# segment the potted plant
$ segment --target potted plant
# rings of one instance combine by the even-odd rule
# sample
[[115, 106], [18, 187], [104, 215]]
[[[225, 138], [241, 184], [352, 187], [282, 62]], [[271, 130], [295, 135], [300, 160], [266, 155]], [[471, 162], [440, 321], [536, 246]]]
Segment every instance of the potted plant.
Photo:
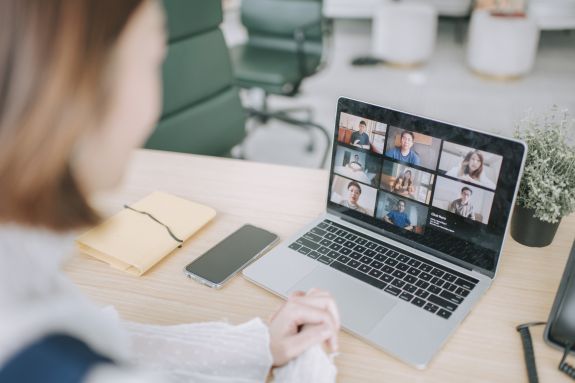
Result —
[[530, 113], [516, 125], [515, 137], [525, 141], [528, 146], [526, 162], [514, 210], [511, 226], [511, 235], [517, 241], [527, 246], [542, 247], [551, 243], [562, 218], [575, 211], [575, 148], [574, 141], [575, 122], [566, 110], [560, 110], [555, 106], [546, 114], [540, 117]]

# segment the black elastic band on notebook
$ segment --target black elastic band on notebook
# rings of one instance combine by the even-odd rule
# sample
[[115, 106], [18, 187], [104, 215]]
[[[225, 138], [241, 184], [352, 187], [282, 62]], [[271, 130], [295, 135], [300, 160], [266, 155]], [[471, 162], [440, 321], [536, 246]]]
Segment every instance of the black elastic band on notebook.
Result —
[[135, 212], [146, 215], [152, 219], [152, 220], [165, 227], [170, 235], [173, 239], [180, 243], [181, 244], [177, 247], [182, 247], [181, 243], [185, 242], [184, 241], [178, 238], [167, 225], [163, 223], [156, 218], [154, 216], [147, 212], [138, 210], [133, 208], [128, 205], [125, 204], [124, 207]]

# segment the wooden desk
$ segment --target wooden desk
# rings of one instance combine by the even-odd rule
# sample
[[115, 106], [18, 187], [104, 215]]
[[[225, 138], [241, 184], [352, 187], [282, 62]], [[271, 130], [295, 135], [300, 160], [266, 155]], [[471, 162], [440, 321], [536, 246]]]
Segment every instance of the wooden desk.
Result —
[[[326, 171], [287, 167], [225, 159], [141, 150], [134, 154], [125, 182], [118, 193], [101, 198], [98, 203], [109, 213], [119, 211], [123, 203], [131, 203], [156, 190], [166, 191], [215, 207], [218, 212], [215, 220], [194, 236], [179, 250], [167, 257], [142, 277], [138, 278], [119, 271], [86, 256], [78, 255], [68, 263], [67, 272], [83, 291], [102, 305], [114, 305], [125, 319], [147, 323], [162, 324], [222, 320], [239, 323], [256, 316], [267, 318], [282, 301], [278, 298], [238, 276], [221, 290], [213, 290], [185, 278], [181, 270], [189, 262], [246, 222], [271, 230], [285, 239], [322, 212], [325, 206], [328, 175]], [[337, 361], [340, 382], [527, 382], [520, 339], [514, 328], [518, 323], [547, 319], [575, 232], [575, 214], [563, 220], [553, 245], [543, 249], [533, 249], [522, 246], [508, 239], [496, 282], [425, 371], [418, 371], [345, 333], [341, 333], [341, 354]], [[545, 345], [542, 339], [543, 327], [532, 330], [540, 382], [570, 382], [557, 368], [562, 353]]]

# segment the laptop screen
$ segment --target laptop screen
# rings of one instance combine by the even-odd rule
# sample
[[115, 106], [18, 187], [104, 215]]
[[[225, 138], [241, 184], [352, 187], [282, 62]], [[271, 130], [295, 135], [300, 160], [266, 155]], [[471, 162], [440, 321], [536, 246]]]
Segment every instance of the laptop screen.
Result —
[[452, 257], [464, 264], [472, 265], [490, 272], [495, 271], [522, 166], [525, 148], [522, 143], [389, 109], [341, 97], [338, 102], [334, 146], [332, 156], [328, 205], [329, 210], [360, 221], [376, 231], [384, 231], [395, 239], [417, 248]]

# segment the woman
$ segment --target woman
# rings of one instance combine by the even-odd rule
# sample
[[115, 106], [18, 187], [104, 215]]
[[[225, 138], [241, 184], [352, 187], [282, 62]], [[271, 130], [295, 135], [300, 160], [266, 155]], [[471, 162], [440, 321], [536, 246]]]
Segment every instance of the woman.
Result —
[[163, 367], [169, 373], [187, 381], [264, 381], [271, 366], [281, 366], [314, 345], [328, 342], [333, 351], [337, 348], [338, 315], [333, 299], [325, 292], [317, 290], [292, 295], [273, 317], [267, 327], [259, 318], [236, 327], [220, 323], [187, 325], [185, 337], [172, 327], [163, 328], [164, 337], [150, 336], [152, 326], [122, 323], [87, 300], [59, 269], [64, 256], [72, 250], [73, 231], [97, 223], [99, 218], [88, 202], [91, 196], [118, 184], [131, 151], [142, 144], [154, 126], [160, 110], [160, 70], [165, 51], [164, 19], [159, 2], [150, 0], [3, 0], [0, 4], [0, 186], [0, 381], [89, 382], [165, 381], [166, 377], [146, 374], [128, 366], [136, 362]]
[[496, 185], [484, 174], [483, 169], [484, 158], [480, 151], [476, 150], [472, 150], [466, 154], [461, 164], [449, 170], [446, 174], [448, 176], [455, 177], [467, 181], [482, 185], [489, 188], [494, 189]]
[[401, 176], [396, 179], [393, 185], [393, 191], [404, 196], [413, 197], [414, 193], [414, 188], [412, 178], [412, 174], [410, 170], [406, 170]]
[[349, 182], [347, 187], [348, 193], [348, 198], [341, 201], [341, 205], [342, 205], [350, 209], [354, 210], [363, 214], [368, 214], [366, 209], [359, 205], [358, 201], [360, 196], [362, 192], [360, 185], [354, 181]]

